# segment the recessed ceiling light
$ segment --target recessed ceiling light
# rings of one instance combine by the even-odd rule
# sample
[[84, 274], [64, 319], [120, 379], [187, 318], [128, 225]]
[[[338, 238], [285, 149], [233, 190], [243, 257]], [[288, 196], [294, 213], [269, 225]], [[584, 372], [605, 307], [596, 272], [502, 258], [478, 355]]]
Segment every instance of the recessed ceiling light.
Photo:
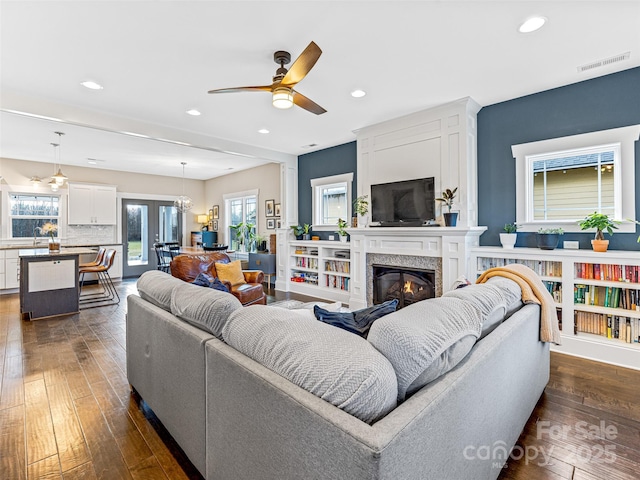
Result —
[[547, 19], [542, 16], [535, 16], [529, 18], [522, 23], [518, 29], [519, 33], [530, 33], [535, 31], [539, 29], [546, 23]]
[[188, 114], [194, 116], [200, 116], [201, 114], [201, 112], [196, 109], [191, 109], [185, 112]]
[[93, 165], [97, 165], [97, 160], [92, 158], [88, 158], [87, 161], [87, 163]]
[[355, 98], [360, 98], [365, 96], [366, 94], [366, 92], [362, 90], [358, 89], [355, 90], [351, 92], [351, 96]]
[[81, 85], [89, 89], [95, 90], [99, 90], [103, 89], [103, 86], [93, 81], [89, 81], [91, 80], [87, 81], [81, 82]]
[[271, 132], [267, 129], [263, 128], [259, 130], [258, 129], [258, 133], [265, 134], [267, 134]]

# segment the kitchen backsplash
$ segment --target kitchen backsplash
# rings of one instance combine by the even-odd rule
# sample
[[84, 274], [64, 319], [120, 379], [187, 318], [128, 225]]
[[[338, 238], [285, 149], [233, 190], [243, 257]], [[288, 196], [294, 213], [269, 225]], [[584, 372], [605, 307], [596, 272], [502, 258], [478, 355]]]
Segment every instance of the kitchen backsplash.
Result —
[[115, 243], [116, 239], [116, 225], [67, 225], [67, 234], [64, 243], [71, 245], [94, 245]]

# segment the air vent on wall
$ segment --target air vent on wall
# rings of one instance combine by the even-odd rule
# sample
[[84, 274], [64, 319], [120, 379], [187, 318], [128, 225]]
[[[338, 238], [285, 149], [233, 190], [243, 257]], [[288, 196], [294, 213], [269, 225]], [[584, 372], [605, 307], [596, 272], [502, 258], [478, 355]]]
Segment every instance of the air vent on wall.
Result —
[[626, 60], [630, 58], [630, 52], [625, 52], [608, 58], [596, 61], [588, 64], [582, 65], [577, 67], [578, 72], [582, 72], [601, 67], [606, 66], [618, 62]]

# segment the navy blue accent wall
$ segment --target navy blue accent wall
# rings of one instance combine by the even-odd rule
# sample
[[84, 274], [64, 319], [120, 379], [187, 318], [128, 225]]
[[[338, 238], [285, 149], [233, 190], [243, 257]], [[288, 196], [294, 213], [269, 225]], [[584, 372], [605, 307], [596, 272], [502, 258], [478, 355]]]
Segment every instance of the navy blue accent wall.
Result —
[[[478, 185], [479, 224], [489, 228], [480, 238], [481, 245], [500, 245], [499, 236], [505, 224], [515, 221], [516, 209], [515, 163], [511, 150], [512, 145], [633, 125], [640, 124], [640, 67], [507, 101], [482, 108], [478, 115]], [[610, 249], [638, 250], [637, 235], [617, 233], [611, 237], [605, 235], [610, 241]], [[640, 142], [636, 142], [636, 213], [640, 216]], [[577, 233], [563, 235], [562, 240], [578, 240], [581, 248], [589, 249], [593, 234]], [[519, 233], [517, 246], [535, 247], [535, 233]]]
[[[352, 191], [352, 201], [355, 200], [357, 189], [357, 145], [355, 141], [322, 150], [298, 156], [298, 221], [300, 225], [306, 224], [312, 224], [312, 192], [310, 184], [311, 179], [354, 172]], [[322, 239], [326, 239], [333, 232], [313, 232]]]

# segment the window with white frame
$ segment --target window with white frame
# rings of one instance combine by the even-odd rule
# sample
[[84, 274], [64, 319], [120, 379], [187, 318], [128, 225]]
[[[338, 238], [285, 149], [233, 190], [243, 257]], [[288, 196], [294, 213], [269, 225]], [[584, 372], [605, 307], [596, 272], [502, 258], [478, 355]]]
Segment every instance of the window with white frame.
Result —
[[349, 221], [351, 214], [351, 204], [353, 173], [318, 178], [311, 180], [312, 194], [312, 216], [313, 228], [317, 230], [335, 229], [339, 219]]
[[[9, 199], [9, 218], [10, 238], [22, 238], [38, 236], [44, 236], [40, 229], [45, 223], [51, 223], [57, 226], [59, 224], [60, 212], [60, 198], [58, 195], [42, 194], [30, 194], [10, 193], [8, 197]], [[55, 231], [54, 236], [59, 235]]]
[[228, 233], [230, 241], [230, 248], [236, 250], [251, 251], [254, 237], [255, 239], [257, 220], [257, 203], [258, 199], [257, 192], [251, 191], [225, 195], [226, 212], [225, 221], [226, 222], [225, 229]]
[[[607, 214], [616, 220], [635, 219], [635, 143], [640, 133], [640, 124], [630, 127], [626, 127], [511, 146], [516, 163], [516, 223], [522, 227], [520, 231], [536, 231], [540, 228], [560, 227], [569, 232], [580, 232], [578, 221], [594, 211]], [[617, 231], [624, 232], [635, 232], [635, 224], [624, 222]]]

